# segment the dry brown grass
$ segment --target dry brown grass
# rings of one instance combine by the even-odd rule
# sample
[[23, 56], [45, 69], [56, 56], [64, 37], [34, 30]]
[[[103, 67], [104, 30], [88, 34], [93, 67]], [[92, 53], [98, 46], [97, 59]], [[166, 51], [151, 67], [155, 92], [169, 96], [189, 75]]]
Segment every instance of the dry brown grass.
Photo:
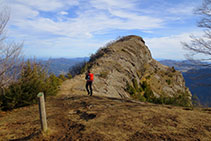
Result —
[[207, 141], [211, 139], [211, 109], [194, 109], [194, 110], [171, 106], [150, 104], [148, 103], [142, 103], [135, 101], [113, 98], [99, 97], [95, 96], [91, 97], [79, 95], [74, 96], [56, 97], [47, 99], [47, 117], [49, 129], [48, 133], [42, 134], [40, 130], [40, 124], [38, 112], [38, 105], [17, 109], [11, 112], [0, 112], [0, 140], [132, 140], [130, 141], [139, 140], [173, 140], [177, 141], [188, 140], [203, 140]]

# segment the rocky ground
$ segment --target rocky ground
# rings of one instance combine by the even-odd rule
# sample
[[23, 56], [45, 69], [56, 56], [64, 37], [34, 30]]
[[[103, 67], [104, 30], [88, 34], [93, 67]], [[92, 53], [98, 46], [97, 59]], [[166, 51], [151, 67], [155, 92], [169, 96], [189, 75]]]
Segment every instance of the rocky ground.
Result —
[[50, 97], [47, 99], [46, 106], [48, 126], [48, 132], [44, 133], [41, 132], [38, 110], [38, 105], [34, 105], [18, 109], [8, 112], [0, 112], [0, 140], [44, 140], [81, 140], [100, 141], [105, 140], [109, 141], [114, 140], [129, 140], [133, 141], [140, 140], [150, 140], [157, 141], [164, 140], [183, 141], [192, 140], [190, 141], [198, 140], [207, 141], [211, 140], [211, 109], [206, 108], [202, 109], [197, 108], [193, 109], [163, 105], [158, 105], [123, 99], [95, 96], [87, 96], [84, 91], [84, 94], [76, 95], [59, 95], [56, 97]]

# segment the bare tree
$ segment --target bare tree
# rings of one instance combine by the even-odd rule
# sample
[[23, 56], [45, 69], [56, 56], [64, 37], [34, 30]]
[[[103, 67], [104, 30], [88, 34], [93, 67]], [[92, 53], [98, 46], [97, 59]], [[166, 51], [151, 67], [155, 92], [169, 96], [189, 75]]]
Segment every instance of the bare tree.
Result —
[[5, 30], [6, 26], [9, 20], [10, 15], [8, 11], [9, 10], [4, 9], [4, 11], [0, 11], [0, 88], [2, 89], [10, 84], [16, 79], [18, 70], [18, 65], [20, 61], [21, 57], [22, 44], [14, 43], [10, 43], [6, 42], [7, 37], [6, 39]]
[[201, 20], [198, 23], [198, 27], [202, 28], [204, 29], [204, 33], [203, 36], [199, 37], [197, 37], [193, 35], [190, 36], [192, 40], [190, 41], [192, 42], [188, 43], [182, 42], [184, 48], [190, 51], [188, 55], [187, 53], [187, 59], [191, 61], [196, 65], [211, 67], [211, 28], [211, 0], [203, 0], [203, 2], [200, 8], [198, 8], [195, 12], [195, 14], [197, 14], [201, 16]]
[[[201, 18], [197, 25], [198, 27], [203, 29], [203, 34], [200, 36], [191, 35], [191, 42], [189, 43], [182, 42], [184, 48], [188, 50], [189, 52], [186, 56], [188, 60], [189, 60], [192, 67], [192, 69], [187, 72], [186, 74], [187, 82], [189, 78], [190, 79], [193, 80], [189, 86], [191, 90], [192, 89], [195, 94], [196, 91], [197, 96], [199, 96], [201, 102], [204, 102], [200, 104], [205, 104], [205, 103], [210, 105], [210, 101], [209, 100], [211, 95], [208, 92], [211, 86], [210, 80], [211, 72], [210, 73], [211, 67], [211, 0], [203, 0], [203, 2], [201, 6], [197, 9], [196, 9], [194, 14], [198, 14]], [[207, 89], [206, 93], [201, 89]], [[201, 69], [194, 69], [194, 67], [198, 67]], [[197, 89], [201, 91], [201, 93], [196, 90]], [[183, 64], [187, 66], [187, 63]]]

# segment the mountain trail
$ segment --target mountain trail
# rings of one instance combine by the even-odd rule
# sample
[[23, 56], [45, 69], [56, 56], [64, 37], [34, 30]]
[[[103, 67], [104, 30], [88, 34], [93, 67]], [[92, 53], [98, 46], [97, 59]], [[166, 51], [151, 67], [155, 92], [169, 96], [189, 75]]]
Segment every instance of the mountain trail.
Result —
[[93, 72], [95, 76], [93, 84], [93, 96], [88, 96], [85, 87], [85, 73], [84, 73], [64, 82], [61, 86], [57, 96], [46, 98], [46, 106], [48, 129], [46, 133], [41, 132], [38, 108], [37, 104], [26, 107], [16, 109], [6, 112], [0, 111], [0, 140], [5, 141], [9, 140], [12, 141], [35, 140], [44, 141], [48, 140], [52, 141], [56, 140], [91, 141], [109, 141], [113, 140], [122, 141], [147, 141], [151, 140], [156, 141], [166, 140], [181, 141], [196, 140], [211, 141], [211, 108], [188, 108], [165, 105], [154, 104], [132, 100], [126, 89], [127, 83], [135, 85], [135, 80], [139, 88], [144, 81], [156, 97], [165, 93], [165, 96], [174, 96], [183, 93], [187, 94], [191, 99], [191, 92], [185, 87], [185, 83], [181, 73], [173, 69], [160, 64], [152, 58], [150, 52], [142, 38], [134, 35], [124, 37], [114, 42], [109, 44], [109, 46], [98, 51], [91, 60], [88, 65], [89, 69]]

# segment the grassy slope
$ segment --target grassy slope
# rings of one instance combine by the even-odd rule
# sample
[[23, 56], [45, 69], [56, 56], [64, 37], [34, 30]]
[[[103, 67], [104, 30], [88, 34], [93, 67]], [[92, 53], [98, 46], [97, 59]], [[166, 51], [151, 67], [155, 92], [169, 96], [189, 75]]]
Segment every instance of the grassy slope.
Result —
[[162, 105], [157, 105], [113, 98], [100, 97], [96, 96], [91, 97], [80, 95], [71, 95], [73, 96], [53, 97], [46, 100], [47, 112], [49, 131], [43, 135], [40, 131], [40, 125], [37, 105], [35, 105], [23, 108], [17, 109], [11, 112], [0, 112], [0, 140], [72, 140], [80, 139], [78, 140], [129, 140], [133, 141], [138, 140], [176, 140], [180, 141], [185, 140], [211, 140], [211, 109], [200, 109], [188, 110], [181, 107], [177, 107]]

